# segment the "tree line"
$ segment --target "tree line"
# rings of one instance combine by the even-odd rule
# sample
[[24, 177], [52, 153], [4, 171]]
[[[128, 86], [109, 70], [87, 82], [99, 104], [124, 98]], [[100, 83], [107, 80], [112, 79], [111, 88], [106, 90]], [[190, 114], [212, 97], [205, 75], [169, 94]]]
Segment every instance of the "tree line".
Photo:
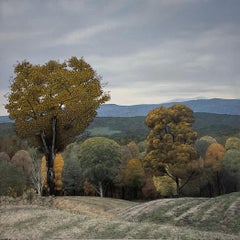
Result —
[[[224, 145], [218, 143], [216, 139], [210, 136], [203, 136], [195, 141], [193, 147], [197, 157], [186, 164], [186, 158], [181, 168], [180, 158], [171, 163], [171, 168], [168, 168], [164, 165], [160, 167], [155, 166], [149, 171], [148, 163], [149, 159], [147, 155], [147, 141], [143, 141], [138, 143], [132, 141], [125, 145], [121, 145], [113, 140], [103, 137], [94, 137], [81, 141], [76, 141], [68, 145], [64, 151], [60, 154], [56, 154], [54, 161], [54, 170], [55, 174], [54, 185], [54, 193], [60, 195], [74, 195], [103, 196], [127, 199], [154, 199], [160, 197], [176, 197], [178, 192], [176, 182], [172, 175], [179, 177], [180, 196], [200, 196], [209, 197], [240, 190], [240, 139], [236, 137], [229, 137]], [[29, 188], [33, 188], [38, 193], [44, 195], [48, 195], [47, 186], [47, 171], [46, 158], [35, 148], [29, 147], [26, 143], [19, 146], [27, 150], [20, 150], [11, 155], [12, 148], [5, 148], [1, 145], [0, 160], [0, 189], [1, 195], [19, 196]], [[161, 172], [156, 172], [156, 168]], [[180, 157], [184, 158], [184, 154]], [[168, 164], [166, 160], [164, 164]], [[164, 173], [167, 169], [168, 173]]]

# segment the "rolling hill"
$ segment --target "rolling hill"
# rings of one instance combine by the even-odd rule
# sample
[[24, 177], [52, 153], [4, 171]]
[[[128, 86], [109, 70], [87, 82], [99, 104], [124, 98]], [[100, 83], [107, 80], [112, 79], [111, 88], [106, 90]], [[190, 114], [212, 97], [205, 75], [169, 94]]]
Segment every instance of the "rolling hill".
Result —
[[240, 239], [240, 193], [234, 193], [214, 198], [191, 198], [163, 199], [142, 203], [131, 202], [123, 200], [115, 199], [91, 197], [60, 197], [54, 198], [52, 206], [39, 204], [34, 201], [32, 205], [28, 204], [4, 203], [0, 204], [0, 239], [108, 239], [152, 239], [191, 240], [197, 239], [208, 240], [236, 240]]
[[[136, 117], [98, 117], [91, 123], [87, 129], [91, 136], [104, 136], [113, 138], [119, 140], [123, 138], [126, 140], [131, 140], [140, 141], [146, 139], [149, 130], [145, 123], [145, 118], [147, 117], [141, 116]], [[209, 135], [214, 137], [229, 136], [240, 136], [240, 115], [213, 114], [211, 113], [194, 113], [194, 117], [195, 121], [193, 125], [193, 129], [197, 132], [199, 137], [206, 135]]]
[[[148, 128], [145, 124], [145, 116], [139, 116], [137, 117], [96, 117], [86, 130], [86, 132], [91, 136], [103, 136], [112, 138], [118, 141], [122, 139], [128, 141], [134, 140], [138, 142], [144, 140], [149, 132]], [[198, 132], [199, 137], [206, 135], [209, 135], [214, 137], [227, 136], [240, 136], [240, 115], [213, 114], [211, 113], [198, 113], [194, 113], [195, 122], [193, 125], [193, 129]], [[13, 123], [9, 122], [10, 123], [0, 123], [0, 135], [1, 137], [13, 135], [14, 133], [13, 127]]]

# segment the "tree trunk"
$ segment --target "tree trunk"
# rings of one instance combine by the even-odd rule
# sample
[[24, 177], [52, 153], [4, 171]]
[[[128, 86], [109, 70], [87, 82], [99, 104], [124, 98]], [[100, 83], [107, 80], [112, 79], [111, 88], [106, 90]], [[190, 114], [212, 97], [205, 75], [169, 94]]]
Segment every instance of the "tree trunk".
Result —
[[179, 194], [185, 186], [186, 185], [187, 185], [190, 180], [191, 180], [195, 173], [194, 171], [193, 171], [186, 180], [180, 187], [179, 190]]
[[218, 170], [216, 174], [217, 176], [217, 185], [218, 191], [218, 195], [221, 195], [221, 188], [222, 190], [221, 186], [221, 182]]
[[31, 176], [31, 180], [33, 184], [35, 189], [37, 190], [37, 194], [41, 196], [42, 194], [42, 190], [41, 173], [41, 162], [37, 155], [37, 151], [38, 150], [34, 149], [30, 151], [30, 155], [32, 159], [32, 165]]
[[99, 184], [98, 188], [99, 186], [99, 191], [100, 197], [103, 197], [103, 187], [102, 182], [99, 182], [98, 186]]
[[177, 178], [175, 179], [176, 185], [177, 198], [178, 197], [180, 197], [180, 189], [181, 191], [180, 186], [179, 178]]
[[209, 181], [208, 183], [209, 197], [213, 197], [213, 187], [211, 183]]
[[54, 164], [54, 160], [56, 151], [55, 147], [56, 137], [56, 125], [57, 121], [55, 116], [52, 120], [52, 141], [50, 146], [47, 145], [44, 132], [42, 130], [41, 135], [42, 143], [43, 143], [46, 160], [47, 168], [47, 181], [48, 191], [49, 195], [54, 195], [55, 193], [55, 183]]

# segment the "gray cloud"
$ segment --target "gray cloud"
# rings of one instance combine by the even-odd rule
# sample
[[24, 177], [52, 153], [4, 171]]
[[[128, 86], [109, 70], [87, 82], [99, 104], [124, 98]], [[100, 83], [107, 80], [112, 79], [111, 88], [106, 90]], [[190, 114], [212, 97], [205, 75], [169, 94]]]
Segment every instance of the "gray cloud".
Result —
[[111, 90], [112, 103], [123, 104], [158, 103], [174, 99], [180, 99], [203, 97], [239, 98], [240, 57], [238, 53], [240, 49], [240, 32], [239, 28], [240, 18], [240, 2], [236, 0], [223, 1], [219, 0], [147, 0], [120, 0], [81, 0], [36, 1], [26, 0], [21, 1], [13, 0], [1, 0], [0, 5], [0, 45], [1, 49], [0, 62], [0, 90], [1, 96], [0, 115], [6, 114], [3, 107], [6, 100], [3, 96], [9, 91], [9, 79], [13, 72], [13, 66], [16, 62], [26, 59], [35, 64], [43, 64], [51, 59], [64, 60], [72, 56], [83, 57], [92, 65], [108, 84], [105, 90]]

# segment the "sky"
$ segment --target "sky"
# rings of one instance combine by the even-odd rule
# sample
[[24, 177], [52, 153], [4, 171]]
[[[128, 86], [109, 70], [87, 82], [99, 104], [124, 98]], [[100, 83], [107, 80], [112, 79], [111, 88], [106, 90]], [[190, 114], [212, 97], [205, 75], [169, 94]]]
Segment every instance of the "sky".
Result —
[[65, 61], [72, 56], [83, 57], [96, 71], [101, 76], [105, 91], [110, 91], [111, 99], [108, 103], [123, 105], [148, 104], [156, 104], [176, 100], [184, 100], [202, 98], [240, 98], [240, 0], [20, 0], [0, 0], [0, 115], [8, 115], [3, 105], [7, 103], [6, 97], [10, 90], [10, 80], [14, 75], [14, 65], [21, 61], [26, 60], [33, 64], [44, 64], [50, 60]]

